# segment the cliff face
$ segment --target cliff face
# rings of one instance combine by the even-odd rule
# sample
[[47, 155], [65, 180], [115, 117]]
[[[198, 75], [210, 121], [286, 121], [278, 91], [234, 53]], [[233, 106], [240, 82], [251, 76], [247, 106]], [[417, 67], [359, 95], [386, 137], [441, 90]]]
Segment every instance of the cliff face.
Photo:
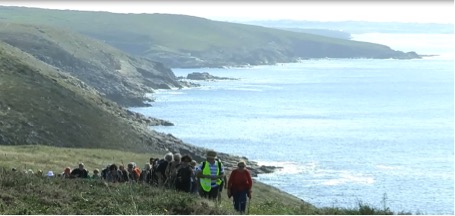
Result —
[[[33, 56], [0, 41], [0, 145], [27, 145], [34, 144], [64, 147], [119, 149], [131, 152], [150, 152], [163, 154], [168, 151], [177, 152], [184, 154], [189, 154], [200, 161], [205, 158], [205, 150], [188, 144], [169, 134], [159, 133], [148, 128], [144, 117], [130, 112], [102, 96], [98, 91], [73, 76], [60, 72], [54, 67], [41, 61]], [[240, 157], [220, 153], [220, 157], [230, 167], [235, 166]], [[274, 168], [258, 167], [256, 163], [251, 162], [251, 167], [254, 173], [270, 172]]]
[[42, 26], [22, 25], [6, 23], [0, 23], [0, 40], [25, 52], [63, 72], [78, 78], [104, 95], [105, 97], [125, 106], [134, 106], [143, 105], [144, 98], [144, 94], [160, 88], [181, 87], [172, 71], [164, 66], [160, 63], [149, 60], [131, 56], [108, 45], [73, 32], [60, 30]]
[[102, 41], [130, 54], [161, 62], [170, 67], [213, 67], [270, 64], [281, 62], [290, 62], [306, 58], [395, 58], [400, 59], [419, 58], [420, 56], [412, 52], [407, 53], [394, 50], [388, 47], [377, 44], [353, 41], [346, 39], [328, 37], [300, 32], [294, 32], [257, 26], [216, 21], [190, 16], [162, 14], [120, 14], [101, 12], [64, 11], [52, 10], [9, 7], [0, 7], [0, 19], [4, 21], [46, 25], [69, 29]]

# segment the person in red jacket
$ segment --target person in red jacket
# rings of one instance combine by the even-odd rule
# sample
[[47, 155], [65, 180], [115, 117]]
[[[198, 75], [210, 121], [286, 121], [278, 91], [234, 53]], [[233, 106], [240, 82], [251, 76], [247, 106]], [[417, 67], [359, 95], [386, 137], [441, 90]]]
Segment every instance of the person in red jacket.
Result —
[[247, 197], [251, 200], [251, 195], [252, 181], [250, 172], [246, 168], [246, 164], [243, 160], [238, 163], [238, 168], [232, 171], [228, 181], [228, 190], [227, 188], [228, 197], [233, 197], [233, 202], [235, 210], [241, 213], [245, 213]]

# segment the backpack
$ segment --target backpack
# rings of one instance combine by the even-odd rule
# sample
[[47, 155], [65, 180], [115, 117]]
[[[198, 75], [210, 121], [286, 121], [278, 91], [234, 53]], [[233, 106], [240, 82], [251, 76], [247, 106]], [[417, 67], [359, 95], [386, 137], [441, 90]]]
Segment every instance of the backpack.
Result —
[[187, 166], [189, 167], [181, 168], [179, 169], [176, 176], [176, 181], [180, 183], [191, 182], [192, 175], [193, 171], [192, 171], [191, 167]]

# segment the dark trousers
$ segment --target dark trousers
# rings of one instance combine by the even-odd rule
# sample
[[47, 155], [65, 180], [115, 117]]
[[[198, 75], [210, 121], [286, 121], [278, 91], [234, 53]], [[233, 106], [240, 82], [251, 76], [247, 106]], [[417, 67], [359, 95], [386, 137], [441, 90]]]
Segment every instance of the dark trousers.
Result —
[[233, 194], [233, 198], [234, 208], [235, 210], [241, 212], [245, 212], [247, 199], [247, 190], [243, 190], [245, 191], [236, 192]]
[[175, 186], [176, 190], [185, 192], [190, 193], [191, 191], [191, 184], [193, 184], [189, 181], [185, 182], [181, 182], [177, 181], [176, 182]]
[[211, 190], [208, 192], [204, 191], [202, 187], [200, 187], [200, 196], [205, 198], [212, 199], [217, 199], [219, 191], [219, 190], [218, 186], [214, 187], [212, 186]]

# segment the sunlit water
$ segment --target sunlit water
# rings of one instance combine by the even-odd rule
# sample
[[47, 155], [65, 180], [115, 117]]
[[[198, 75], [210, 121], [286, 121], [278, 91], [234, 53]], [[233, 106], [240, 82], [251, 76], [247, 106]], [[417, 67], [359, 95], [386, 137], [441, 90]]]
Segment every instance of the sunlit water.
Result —
[[173, 69], [178, 77], [196, 71], [205, 71], [217, 76], [241, 78], [237, 81], [200, 82], [202, 87], [188, 89], [159, 91], [152, 96], [157, 100], [150, 108], [131, 108], [147, 115], [169, 120], [176, 125], [172, 127], [154, 127], [153, 129], [172, 134], [188, 143], [228, 153], [242, 155], [266, 165], [284, 166], [282, 170], [272, 174], [261, 175], [256, 179], [277, 187], [319, 207], [356, 207], [360, 201], [382, 209], [384, 205], [395, 211], [408, 211], [414, 213], [439, 214], [454, 214], [454, 98], [453, 59], [440, 57], [414, 60], [309, 60], [298, 63], [230, 69]]

